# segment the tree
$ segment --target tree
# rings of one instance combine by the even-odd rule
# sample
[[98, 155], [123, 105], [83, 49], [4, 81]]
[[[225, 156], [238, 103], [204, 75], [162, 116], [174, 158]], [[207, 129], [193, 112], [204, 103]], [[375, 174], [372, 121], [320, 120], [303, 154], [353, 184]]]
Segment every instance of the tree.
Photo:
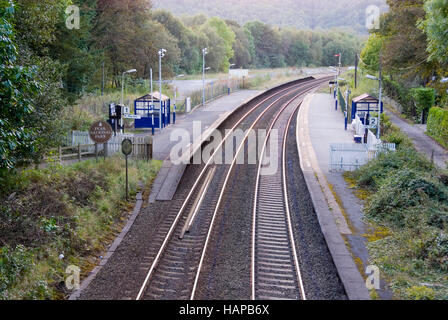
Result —
[[231, 63], [235, 64], [238, 67], [247, 68], [250, 66], [252, 59], [252, 54], [251, 50], [254, 50], [253, 46], [253, 42], [251, 40], [251, 35], [242, 27], [235, 21], [227, 20], [226, 23], [232, 30], [235, 34], [235, 42], [233, 43], [233, 47], [234, 55], [231, 60]]
[[424, 123], [426, 122], [426, 117], [431, 107], [433, 107], [435, 103], [435, 93], [434, 89], [430, 88], [425, 88], [421, 87], [423, 88], [415, 88], [411, 89], [411, 95], [414, 100], [414, 103], [416, 107], [418, 112], [420, 112], [421, 116], [421, 122]]
[[[148, 46], [148, 42], [144, 43], [142, 36], [142, 30], [146, 27], [150, 17], [151, 2], [147, 0], [98, 0], [97, 5], [97, 16], [95, 20], [95, 26], [93, 30], [94, 40], [97, 48], [102, 50], [106, 60], [111, 67], [111, 71], [113, 75], [113, 84], [118, 87], [120, 84], [122, 72], [129, 68], [134, 68], [136, 64], [146, 59], [146, 50]], [[144, 76], [142, 69], [138, 70], [140, 76]], [[149, 39], [146, 36], [145, 40]]]
[[32, 68], [28, 68], [18, 64], [18, 52], [15, 43], [13, 28], [11, 24], [15, 12], [14, 5], [11, 0], [0, 0], [0, 80], [0, 121], [0, 170], [11, 169], [19, 163], [33, 158], [33, 152], [37, 142], [33, 138], [33, 130], [29, 125], [34, 108], [30, 97], [36, 93], [39, 87], [37, 82], [34, 80], [35, 72]]
[[427, 51], [430, 53], [429, 58], [430, 61], [436, 61], [444, 66], [448, 65], [448, 35], [447, 31], [448, 21], [448, 0], [430, 0], [425, 2], [424, 7], [426, 14], [425, 19], [420, 22], [419, 26], [426, 34], [428, 40]]
[[376, 72], [379, 70], [379, 60], [380, 54], [383, 44], [383, 39], [378, 35], [372, 34], [369, 38], [364, 47], [361, 53], [361, 58], [365, 65], [365, 66], [369, 71]]
[[265, 68], [277, 67], [281, 67], [282, 62], [284, 62], [284, 58], [281, 54], [280, 50], [281, 46], [281, 41], [279, 33], [268, 25], [258, 21], [250, 22], [245, 25], [245, 27], [251, 34], [253, 38], [254, 45], [255, 51], [255, 55], [253, 60], [256, 67]]
[[235, 41], [235, 34], [230, 27], [226, 24], [224, 20], [217, 18], [211, 18], [206, 23], [203, 28], [211, 28], [215, 30], [217, 35], [224, 40], [225, 52], [225, 58], [222, 59], [218, 68], [218, 70], [223, 71], [227, 71], [229, 68], [230, 62], [229, 64], [230, 59], [234, 57], [233, 45]]

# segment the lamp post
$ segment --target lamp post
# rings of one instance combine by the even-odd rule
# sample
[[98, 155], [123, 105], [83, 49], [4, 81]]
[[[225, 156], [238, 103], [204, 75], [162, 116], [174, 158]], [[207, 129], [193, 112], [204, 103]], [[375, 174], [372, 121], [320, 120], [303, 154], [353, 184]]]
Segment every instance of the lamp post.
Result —
[[207, 48], [203, 48], [202, 50], [203, 60], [203, 106], [205, 106], [205, 69], [206, 71], [205, 64], [205, 57], [208, 53], [208, 49]]
[[173, 124], [175, 124], [176, 118], [176, 105], [177, 91], [177, 87], [175, 83], [175, 79], [177, 78], [184, 77], [184, 75], [182, 74], [180, 75], [178, 75], [174, 77], [174, 100], [173, 117]]
[[137, 71], [136, 69], [133, 69], [123, 72], [122, 77], [122, 88], [121, 105], [125, 104], [124, 103], [124, 78], [126, 74], [138, 72]]
[[366, 75], [366, 78], [373, 80], [379, 81], [379, 98], [378, 115], [378, 119], [377, 138], [379, 141], [380, 137], [380, 132], [381, 114], [382, 96], [382, 89], [381, 70], [381, 66], [379, 76], [378, 78], [374, 76], [370, 75]]
[[228, 87], [228, 95], [230, 95], [231, 88], [230, 87], [231, 77], [230, 73], [230, 69], [234, 66], [236, 65], [234, 64], [230, 64], [229, 68], [229, 72]]
[[159, 125], [160, 131], [162, 128], [162, 66], [161, 62], [167, 51], [163, 48], [158, 51], [159, 59], [159, 91], [160, 97], [159, 119]]

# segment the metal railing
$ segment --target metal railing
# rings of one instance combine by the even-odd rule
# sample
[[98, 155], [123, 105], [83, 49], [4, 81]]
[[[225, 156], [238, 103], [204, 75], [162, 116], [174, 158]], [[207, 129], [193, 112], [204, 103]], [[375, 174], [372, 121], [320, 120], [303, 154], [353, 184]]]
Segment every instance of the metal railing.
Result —
[[371, 145], [365, 144], [330, 144], [330, 171], [353, 171], [366, 164], [370, 161], [378, 157], [378, 155], [384, 152], [392, 151], [396, 151], [396, 145], [392, 143], [379, 143]]

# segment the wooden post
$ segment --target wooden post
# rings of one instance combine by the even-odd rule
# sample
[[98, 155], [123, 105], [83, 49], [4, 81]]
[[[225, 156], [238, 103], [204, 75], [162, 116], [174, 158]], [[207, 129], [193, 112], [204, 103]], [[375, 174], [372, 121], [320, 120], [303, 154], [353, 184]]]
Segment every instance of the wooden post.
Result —
[[150, 161], [153, 157], [153, 137], [151, 136], [147, 136], [146, 138], [145, 136], [146, 152], [146, 157], [147, 161]]
[[104, 159], [105, 161], [107, 156], [108, 150], [108, 145], [109, 144], [105, 143], [103, 145], [103, 151]]
[[81, 161], [82, 154], [81, 151], [81, 146], [78, 142], [78, 159], [80, 163]]
[[59, 158], [59, 162], [62, 166], [62, 147], [60, 146], [58, 148]]
[[97, 163], [98, 161], [98, 145], [99, 144], [95, 143], [95, 157]]
[[127, 155], [125, 156], [126, 160], [126, 201], [129, 201], [129, 195], [128, 178], [128, 157]]

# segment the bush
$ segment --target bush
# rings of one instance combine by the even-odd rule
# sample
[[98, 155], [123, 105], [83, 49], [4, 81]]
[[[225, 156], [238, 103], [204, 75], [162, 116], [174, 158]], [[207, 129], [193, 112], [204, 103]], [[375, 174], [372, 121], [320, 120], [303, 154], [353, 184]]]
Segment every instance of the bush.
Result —
[[435, 298], [435, 294], [433, 289], [425, 287], [426, 286], [413, 286], [407, 290], [407, 294], [409, 298], [409, 299], [416, 300], [432, 300]]
[[32, 265], [32, 253], [23, 246], [19, 245], [14, 249], [8, 246], [0, 247], [0, 299], [8, 299], [7, 289], [12, 286], [16, 284], [24, 273], [29, 270]]
[[374, 191], [378, 189], [381, 186], [382, 180], [391, 175], [395, 171], [403, 168], [407, 168], [428, 171], [432, 170], [432, 166], [430, 162], [425, 159], [412, 148], [407, 146], [402, 146], [398, 148], [396, 152], [389, 152], [380, 154], [377, 158], [353, 173], [352, 174], [357, 181], [359, 185], [369, 188]]
[[429, 174], [413, 169], [404, 168], [393, 173], [381, 182], [381, 187], [371, 198], [365, 209], [367, 215], [376, 220], [385, 221], [397, 227], [403, 227], [406, 223], [408, 219], [413, 219], [412, 215], [420, 215], [427, 214], [427, 221], [432, 215], [430, 209], [438, 203], [447, 203], [448, 199], [448, 188], [442, 184], [436, 179]]
[[384, 76], [383, 81], [384, 89], [387, 95], [388, 96], [396, 101], [401, 105], [403, 109], [403, 113], [409, 117], [414, 118], [419, 115], [411, 98], [410, 90], [406, 88], [396, 81], [390, 79]]
[[430, 108], [434, 106], [435, 102], [435, 93], [434, 89], [421, 87], [422, 88], [414, 88], [410, 90], [410, 93], [414, 101], [414, 103], [417, 109], [417, 112], [421, 114], [421, 122], [425, 124], [425, 117]]
[[[97, 163], [93, 160], [81, 162], [65, 167], [58, 165], [41, 170], [25, 170], [3, 177], [10, 182], [0, 185], [0, 219], [1, 241], [6, 246], [0, 249], [0, 298], [17, 299], [34, 299], [61, 298], [66, 292], [58, 286], [63, 276], [66, 261], [75, 262], [85, 273], [91, 266], [92, 258], [104, 251], [106, 243], [115, 235], [125, 217], [125, 191], [123, 187], [125, 181], [124, 160], [116, 156]], [[131, 197], [137, 193], [140, 181], [147, 187], [155, 177], [161, 165], [161, 161], [129, 161], [129, 188]], [[58, 259], [60, 252], [66, 257], [62, 260]]]
[[427, 130], [428, 134], [435, 138], [441, 144], [448, 148], [448, 110], [437, 107], [430, 108], [429, 115], [427, 125]]

